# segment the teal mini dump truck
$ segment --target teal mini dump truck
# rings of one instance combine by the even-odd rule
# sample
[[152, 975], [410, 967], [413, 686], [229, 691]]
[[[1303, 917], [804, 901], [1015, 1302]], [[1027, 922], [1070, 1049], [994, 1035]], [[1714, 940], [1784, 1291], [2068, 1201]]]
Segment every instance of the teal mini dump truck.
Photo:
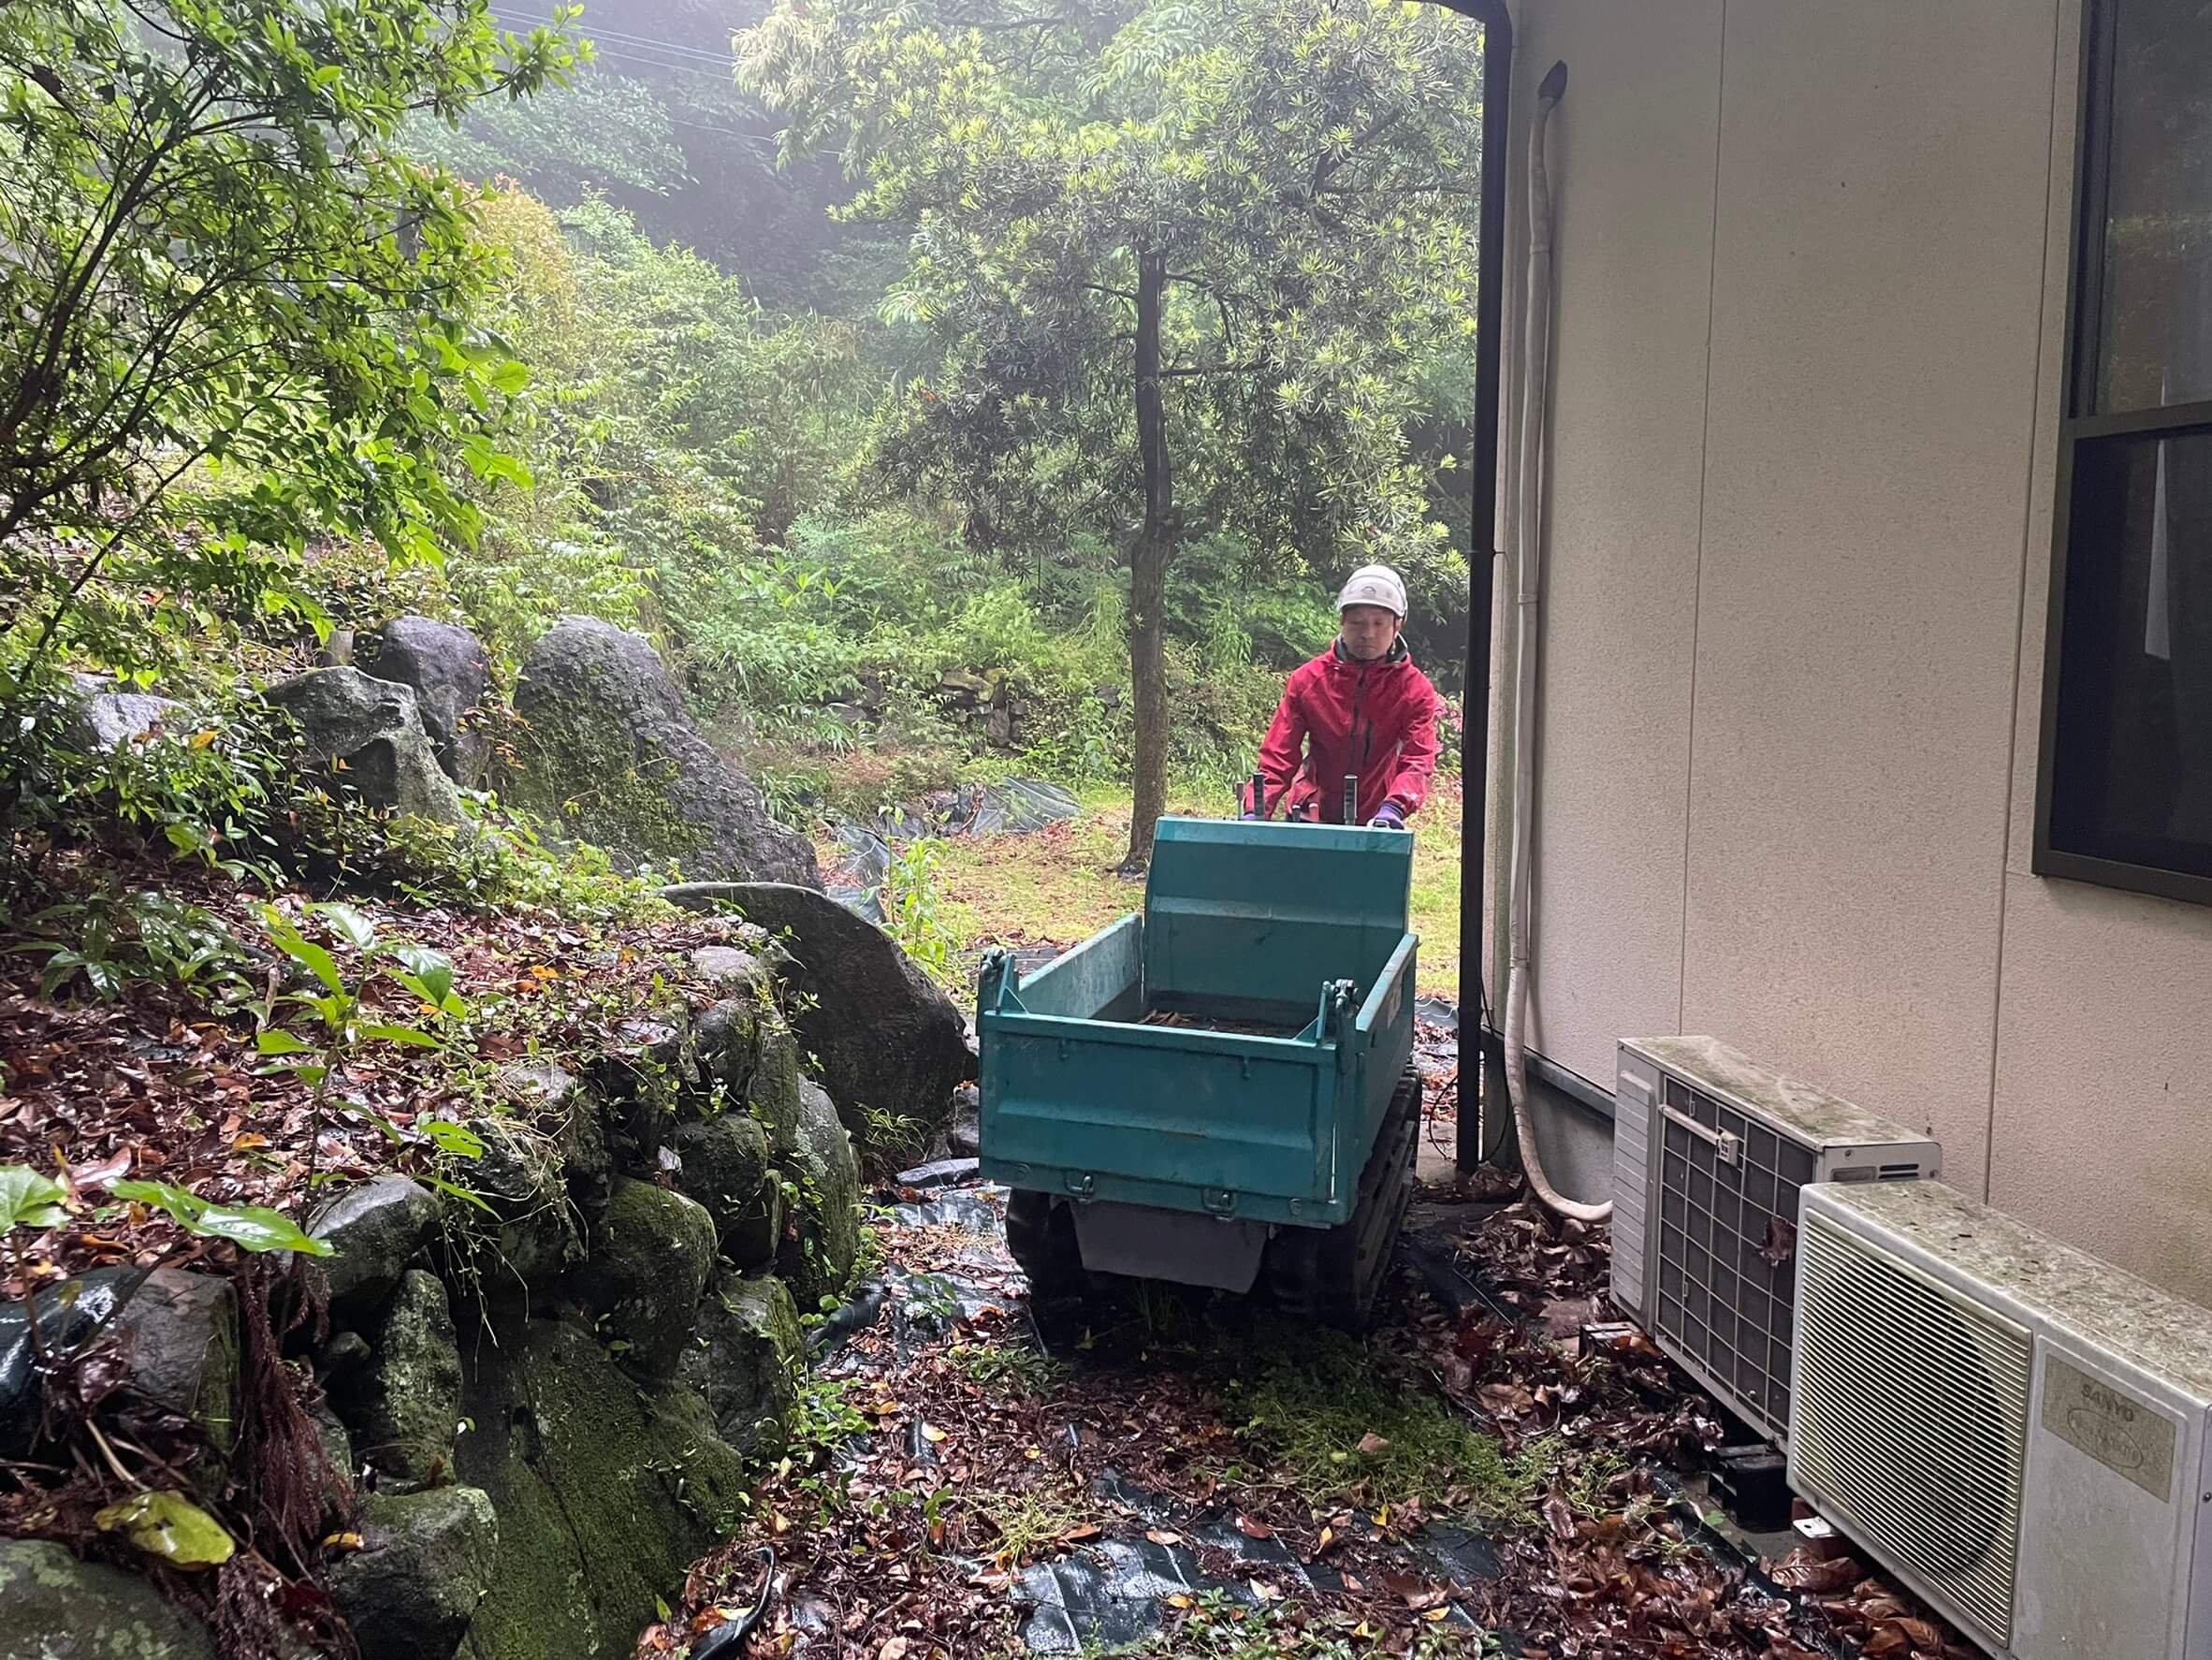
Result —
[[1008, 1242], [1041, 1301], [1082, 1294], [1102, 1274], [1161, 1279], [1244, 1293], [1261, 1284], [1288, 1313], [1356, 1330], [1369, 1319], [1409, 1197], [1419, 1127], [1420, 1085], [1411, 1067], [1417, 939], [1407, 927], [1413, 836], [1401, 830], [1169, 818], [1160, 821], [1142, 908], [1026, 976], [1002, 952], [986, 958], [979, 992], [982, 1174], [1009, 1187]]

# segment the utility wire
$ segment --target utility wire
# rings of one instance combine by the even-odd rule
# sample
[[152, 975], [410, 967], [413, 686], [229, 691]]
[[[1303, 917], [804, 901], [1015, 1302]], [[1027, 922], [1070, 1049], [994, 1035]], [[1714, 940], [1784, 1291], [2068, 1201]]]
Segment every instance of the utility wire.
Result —
[[[733, 55], [665, 40], [597, 28], [588, 24], [581, 24], [578, 33], [595, 42], [605, 41], [621, 47], [647, 49], [724, 67], [734, 65]], [[517, 30], [546, 26], [547, 20], [495, 7], [490, 8], [492, 17], [502, 25]]]
[[597, 57], [611, 63], [652, 68], [669, 74], [690, 76], [712, 81], [735, 92], [734, 77], [688, 65], [673, 64], [609, 50], [602, 49], [596, 53]]

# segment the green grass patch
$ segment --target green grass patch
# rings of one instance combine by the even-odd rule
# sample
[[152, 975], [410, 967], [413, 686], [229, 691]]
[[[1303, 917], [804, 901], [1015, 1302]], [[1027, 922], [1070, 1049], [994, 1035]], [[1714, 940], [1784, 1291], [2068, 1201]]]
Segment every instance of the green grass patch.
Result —
[[952, 1346], [947, 1354], [971, 1382], [1011, 1398], [1034, 1398], [1046, 1394], [1059, 1383], [1065, 1371], [1060, 1361], [1045, 1352], [1023, 1344], [962, 1343]]
[[1577, 1516], [1596, 1517], [1608, 1509], [1608, 1486], [1626, 1467], [1615, 1453], [1584, 1451], [1558, 1434], [1534, 1437], [1510, 1453], [1418, 1377], [1399, 1374], [1387, 1359], [1340, 1334], [1300, 1330], [1258, 1338], [1251, 1349], [1265, 1358], [1228, 1385], [1232, 1414], [1256, 1455], [1280, 1471], [1316, 1506], [1356, 1505], [1367, 1509], [1416, 1500], [1494, 1532], [1510, 1532], [1538, 1524], [1537, 1507], [1556, 1489]]
[[1259, 1457], [1287, 1475], [1300, 1493], [1319, 1507], [1352, 1503], [1372, 1507], [1418, 1499], [1427, 1506], [1464, 1509], [1487, 1522], [1514, 1522], [1527, 1514], [1531, 1474], [1523, 1461], [1507, 1462], [1496, 1438], [1483, 1434], [1442, 1398], [1412, 1379], [1395, 1376], [1383, 1358], [1337, 1333], [1301, 1329], [1254, 1342], [1259, 1363], [1228, 1385], [1231, 1417]]
[[[1078, 793], [1082, 809], [1075, 821], [1030, 835], [956, 838], [936, 845], [937, 921], [962, 946], [997, 942], [1080, 940], [1142, 905], [1143, 887], [1121, 878], [1115, 868], [1128, 846], [1129, 803], [1126, 790], [1097, 787]], [[1457, 778], [1441, 779], [1417, 823], [1410, 924], [1419, 937], [1419, 988], [1453, 998], [1458, 997], [1462, 799]], [[1220, 818], [1230, 810], [1227, 802], [1187, 788], [1170, 793], [1170, 811]]]

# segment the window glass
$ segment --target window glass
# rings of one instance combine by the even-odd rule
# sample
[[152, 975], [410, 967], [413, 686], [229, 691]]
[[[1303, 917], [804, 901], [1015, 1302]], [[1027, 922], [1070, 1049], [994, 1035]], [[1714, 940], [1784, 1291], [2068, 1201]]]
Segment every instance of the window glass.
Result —
[[2112, 50], [2113, 88], [2109, 122], [2109, 171], [2096, 386], [2099, 412], [2122, 412], [2212, 399], [2212, 6], [2205, 0], [2117, 0]]
[[2086, 441], [2077, 448], [2073, 488], [2049, 837], [2055, 850], [2212, 878], [2212, 432], [2192, 434]]

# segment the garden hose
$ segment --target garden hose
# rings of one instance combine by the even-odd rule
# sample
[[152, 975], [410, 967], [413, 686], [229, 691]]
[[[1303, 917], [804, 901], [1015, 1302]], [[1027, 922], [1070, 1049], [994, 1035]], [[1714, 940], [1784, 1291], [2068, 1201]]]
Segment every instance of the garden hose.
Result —
[[763, 1565], [759, 1589], [751, 1607], [745, 1612], [713, 1630], [691, 1650], [691, 1660], [736, 1660], [748, 1637], [751, 1634], [766, 1611], [773, 1591], [777, 1563], [776, 1553], [771, 1546], [762, 1545], [754, 1553]]

